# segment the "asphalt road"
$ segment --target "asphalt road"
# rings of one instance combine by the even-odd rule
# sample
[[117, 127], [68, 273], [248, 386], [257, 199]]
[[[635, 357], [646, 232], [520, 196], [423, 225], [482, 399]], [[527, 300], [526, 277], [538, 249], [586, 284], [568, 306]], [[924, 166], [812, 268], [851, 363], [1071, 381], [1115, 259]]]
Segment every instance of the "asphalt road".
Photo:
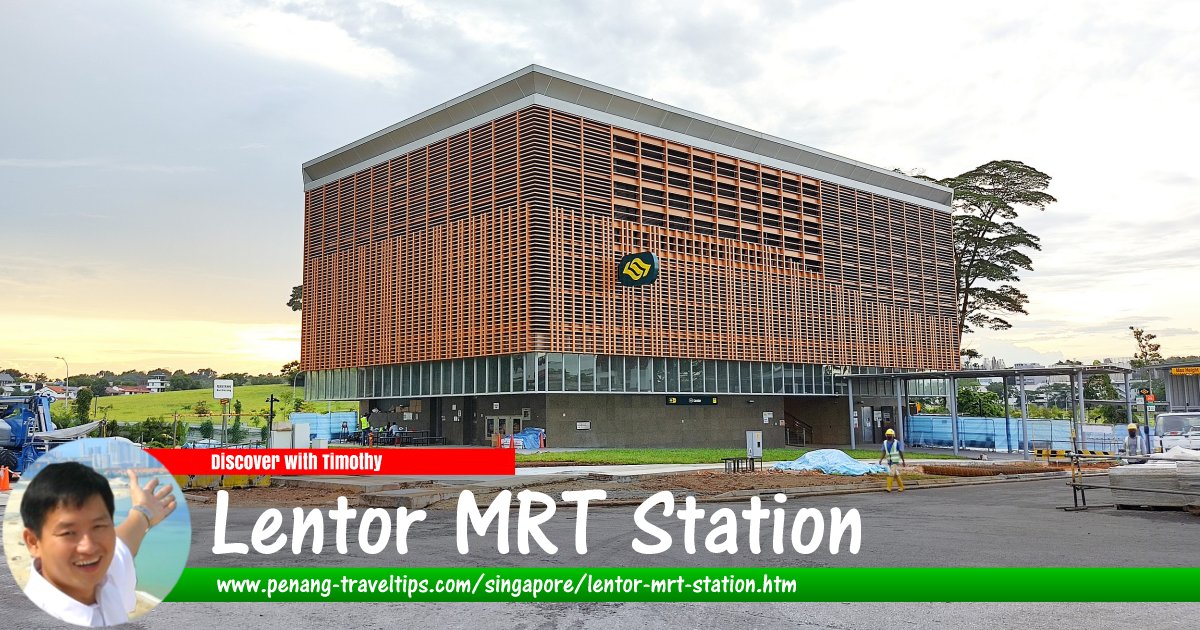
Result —
[[[1200, 550], [1153, 541], [1195, 540], [1200, 530], [1200, 518], [1180, 512], [1142, 512], [1107, 509], [1068, 513], [1054, 508], [1071, 501], [1062, 479], [912, 491], [792, 499], [784, 508], [859, 509], [864, 527], [860, 553], [830, 555], [827, 546], [809, 556], [741, 553], [735, 556], [685, 555], [678, 540], [667, 555], [643, 556], [632, 551], [630, 541], [639, 534], [632, 521], [633, 508], [593, 508], [589, 514], [588, 555], [580, 557], [573, 552], [574, 518], [562, 512], [543, 530], [561, 548], [556, 556], [495, 553], [495, 539], [473, 538], [471, 555], [461, 557], [456, 550], [454, 512], [430, 511], [427, 521], [413, 525], [409, 556], [397, 556], [392, 549], [375, 556], [364, 554], [350, 536], [350, 555], [342, 556], [332, 552], [332, 531], [326, 531], [327, 550], [320, 555], [293, 556], [288, 550], [272, 556], [212, 555], [214, 507], [191, 504], [194, 534], [189, 566], [549, 566], [1152, 566], [1200, 566]], [[611, 603], [445, 603], [292, 604], [166, 603], [130, 628], [246, 627], [255, 623], [284, 628], [384, 627], [501, 628], [842, 628], [910, 626], [916, 628], [1060, 628], [1069, 619], [1097, 628], [1193, 628], [1200, 604], [1067, 604], [627, 603]], [[0, 605], [8, 627], [55, 627], [17, 591], [10, 575], [0, 576]], [[227, 534], [229, 541], [246, 541], [261, 509], [231, 509]], [[650, 520], [679, 537], [682, 525], [660, 515]], [[701, 505], [705, 508], [745, 509], [749, 503]], [[1097, 591], [1107, 593], [1127, 585], [1096, 584]], [[763, 532], [764, 547], [769, 551], [769, 533]], [[700, 525], [700, 539], [709, 526]], [[284, 527], [290, 531], [290, 513]]]

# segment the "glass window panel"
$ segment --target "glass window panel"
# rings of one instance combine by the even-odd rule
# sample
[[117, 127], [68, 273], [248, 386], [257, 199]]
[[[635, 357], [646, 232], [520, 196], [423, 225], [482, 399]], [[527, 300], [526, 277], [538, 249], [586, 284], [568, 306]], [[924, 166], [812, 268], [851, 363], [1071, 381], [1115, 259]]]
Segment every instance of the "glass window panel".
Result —
[[773, 363], [771, 366], [771, 386], [770, 393], [775, 393], [777, 394], [785, 392], [784, 377], [784, 366], [780, 363]]
[[752, 365], [750, 362], [739, 362], [740, 386], [741, 393], [754, 393], [753, 378], [751, 373]]
[[704, 391], [707, 393], [718, 393], [717, 382], [717, 377], [718, 373], [716, 361], [706, 361], [704, 368]]
[[493, 356], [487, 357], [488, 383], [489, 393], [496, 393], [500, 392], [499, 357]]
[[643, 392], [652, 392], [654, 380], [654, 359], [647, 357], [642, 357], [638, 359], [638, 366], [639, 384], [638, 391]]
[[610, 391], [611, 382], [610, 365], [610, 357], [603, 355], [596, 356], [596, 391], [602, 392], [606, 392]]
[[610, 368], [609, 372], [611, 377], [610, 391], [617, 392], [621, 392], [626, 390], [624, 379], [624, 357], [620, 356], [614, 356], [610, 358]]
[[580, 391], [587, 392], [595, 391], [596, 371], [596, 356], [589, 354], [580, 356]]
[[638, 359], [635, 357], [625, 357], [625, 391], [636, 392], [639, 384], [638, 375]]
[[512, 368], [512, 373], [511, 377], [512, 391], [517, 392], [524, 391], [525, 383], [525, 355], [514, 355], [510, 357]]
[[702, 387], [702, 374], [698, 377], [696, 373], [698, 367], [702, 373], [702, 360], [693, 359], [680, 359], [680, 386], [682, 391], [687, 392], [694, 392], [699, 391], [699, 387]]
[[654, 374], [654, 380], [653, 391], [663, 393], [667, 391], [666, 384], [667, 380], [666, 375], [666, 360], [663, 358], [655, 358], [653, 362]]
[[432, 391], [432, 382], [433, 374], [432, 365], [428, 363], [422, 363], [420, 368], [421, 370], [421, 389], [420, 394], [424, 396], [430, 395]]
[[525, 353], [525, 391], [537, 391], [537, 378], [538, 364], [537, 353]]
[[462, 394], [463, 375], [464, 367], [462, 360], [456, 360], [451, 363], [452, 377], [452, 382], [451, 393], [456, 394]]
[[681, 392], [679, 381], [679, 360], [676, 358], [667, 358], [666, 363], [667, 393], [676, 393]]
[[504, 392], [511, 392], [512, 377], [511, 364], [511, 357], [506, 355], [498, 357], [499, 369], [499, 391]]
[[537, 390], [542, 392], [547, 391], [547, 377], [547, 363], [548, 359], [546, 353], [542, 352], [543, 353], [537, 353]]
[[579, 392], [579, 355], [572, 353], [564, 354], [564, 391]]
[[464, 394], [470, 394], [475, 393], [475, 368], [476, 360], [473, 358], [469, 358], [464, 360]]
[[562, 391], [563, 385], [563, 357], [561, 353], [549, 353], [547, 362], [548, 364], [548, 376], [547, 387], [548, 391], [557, 392]]

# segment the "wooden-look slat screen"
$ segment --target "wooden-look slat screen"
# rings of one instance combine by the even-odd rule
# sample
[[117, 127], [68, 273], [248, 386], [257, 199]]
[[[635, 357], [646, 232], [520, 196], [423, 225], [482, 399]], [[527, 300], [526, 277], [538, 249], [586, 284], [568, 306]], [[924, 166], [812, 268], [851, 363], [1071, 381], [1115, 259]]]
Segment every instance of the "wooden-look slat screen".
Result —
[[[956, 368], [953, 254], [949, 214], [540, 107], [530, 107], [307, 192], [302, 360], [305, 369], [327, 369], [535, 351], [550, 351], [935, 369]], [[661, 280], [648, 288], [622, 289], [615, 284], [615, 264], [622, 254], [644, 250], [657, 252], [663, 260]]]

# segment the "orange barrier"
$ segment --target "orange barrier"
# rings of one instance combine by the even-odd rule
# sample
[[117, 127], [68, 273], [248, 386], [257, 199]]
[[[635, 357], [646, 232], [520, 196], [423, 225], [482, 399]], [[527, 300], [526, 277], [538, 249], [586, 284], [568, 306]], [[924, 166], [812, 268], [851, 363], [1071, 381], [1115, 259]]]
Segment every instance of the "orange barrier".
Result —
[[10, 477], [10, 472], [7, 466], [3, 467], [0, 467], [0, 491], [7, 491], [11, 490]]

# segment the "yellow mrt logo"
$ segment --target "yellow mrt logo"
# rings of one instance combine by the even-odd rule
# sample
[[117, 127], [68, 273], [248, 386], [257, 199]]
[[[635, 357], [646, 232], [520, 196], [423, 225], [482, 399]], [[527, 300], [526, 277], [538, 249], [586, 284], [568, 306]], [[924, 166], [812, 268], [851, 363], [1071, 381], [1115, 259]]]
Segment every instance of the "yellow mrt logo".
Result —
[[640, 280], [650, 273], [651, 266], [639, 258], [635, 258], [625, 263], [622, 274], [635, 281]]
[[659, 260], [656, 254], [649, 252], [644, 252], [623, 256], [618, 264], [618, 279], [621, 284], [627, 286], [640, 286], [652, 283], [657, 279], [659, 271]]

